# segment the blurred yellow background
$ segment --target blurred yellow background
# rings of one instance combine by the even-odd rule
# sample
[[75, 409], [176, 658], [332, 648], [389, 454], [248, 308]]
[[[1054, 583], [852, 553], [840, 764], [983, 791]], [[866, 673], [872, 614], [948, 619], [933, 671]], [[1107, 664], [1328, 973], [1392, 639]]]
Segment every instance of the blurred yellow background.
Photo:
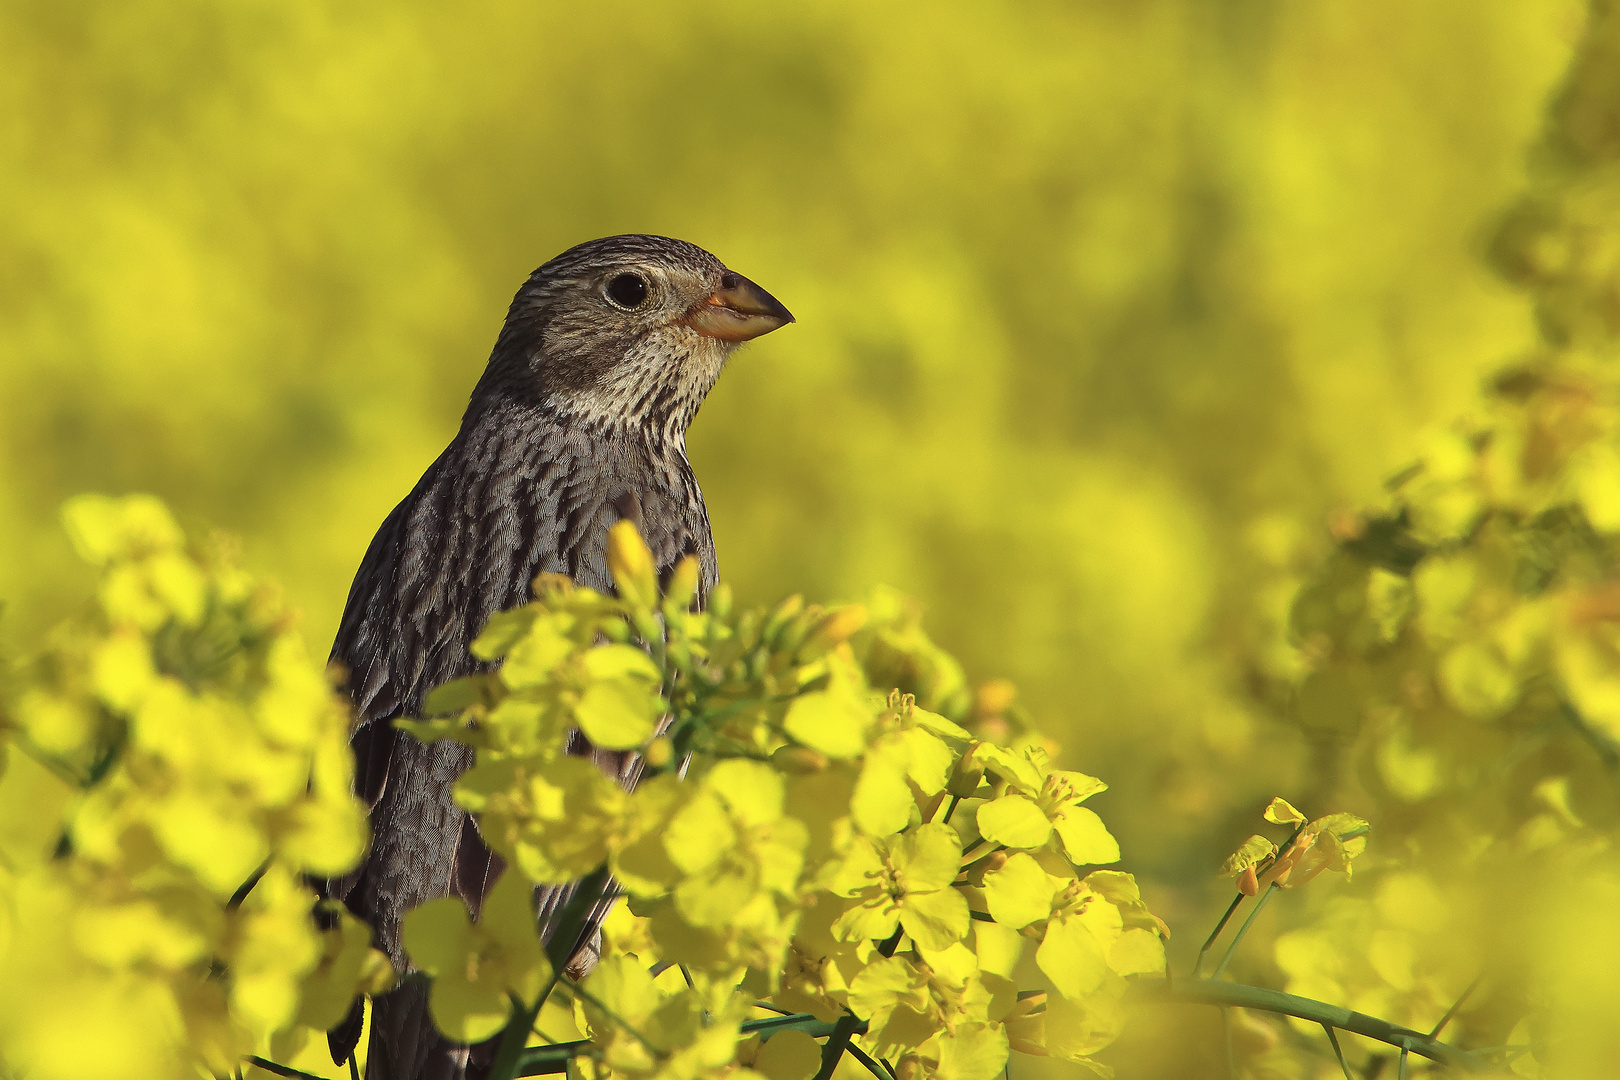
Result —
[[248, 563], [283, 581], [318, 648], [331, 639], [350, 578], [373, 531], [452, 435], [515, 288], [537, 264], [582, 239], [632, 230], [698, 242], [784, 300], [800, 321], [739, 353], [692, 429], [689, 450], [708, 497], [724, 574], [747, 600], [856, 597], [881, 580], [919, 597], [934, 635], [978, 676], [1007, 675], [1073, 765], [1116, 784], [1099, 802], [1156, 908], [1190, 939], [1210, 923], [1200, 885], [1273, 790], [1288, 790], [1297, 741], [1250, 712], [1233, 656], [1255, 632], [1272, 567], [1325, 544], [1332, 511], [1369, 500], [1429, 429], [1467, 409], [1483, 376], [1533, 346], [1530, 304], [1491, 275], [1482, 254], [1502, 213], [1525, 184], [1526, 152], [1582, 27], [1583, 3], [1486, 0], [1299, 5], [1274, 0], [897, 4], [365, 3], [5, 0], [0, 18], [0, 575], [5, 649], [18, 653], [91, 588], [59, 529], [58, 506], [80, 490], [156, 492], [192, 526], [216, 525], [243, 537]]

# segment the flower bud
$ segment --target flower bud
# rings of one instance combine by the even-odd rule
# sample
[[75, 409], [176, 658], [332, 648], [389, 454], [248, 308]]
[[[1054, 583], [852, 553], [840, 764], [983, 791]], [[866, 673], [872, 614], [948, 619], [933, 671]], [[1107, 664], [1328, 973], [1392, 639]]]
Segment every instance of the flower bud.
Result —
[[801, 661], [817, 658], [846, 641], [867, 622], [867, 613], [865, 605], [853, 604], [835, 609], [822, 617], [813, 627], [797, 652]]
[[978, 687], [975, 694], [974, 709], [975, 713], [983, 717], [998, 716], [1013, 704], [1017, 696], [1016, 686], [1009, 680], [1002, 678], [987, 680]]
[[984, 766], [975, 762], [976, 743], [956, 764], [947, 784], [947, 789], [951, 795], [961, 798], [971, 798], [977, 790], [984, 776]]
[[802, 595], [794, 594], [783, 601], [770, 613], [760, 631], [761, 640], [774, 646], [786, 626], [805, 607]]
[[648, 766], [654, 769], [663, 769], [673, 760], [673, 746], [671, 740], [666, 736], [661, 735], [654, 738], [645, 749], [643, 756]]
[[727, 619], [731, 613], [733, 605], [733, 595], [729, 584], [721, 583], [715, 587], [708, 598], [707, 609], [716, 618], [723, 621]]
[[695, 557], [687, 556], [679, 561], [672, 571], [665, 590], [663, 605], [667, 616], [672, 616], [690, 610], [697, 596], [700, 574], [698, 563]]
[[656, 570], [651, 553], [633, 523], [622, 519], [609, 529], [607, 558], [609, 569], [621, 598], [636, 607], [644, 609], [656, 606], [658, 599], [658, 586]]

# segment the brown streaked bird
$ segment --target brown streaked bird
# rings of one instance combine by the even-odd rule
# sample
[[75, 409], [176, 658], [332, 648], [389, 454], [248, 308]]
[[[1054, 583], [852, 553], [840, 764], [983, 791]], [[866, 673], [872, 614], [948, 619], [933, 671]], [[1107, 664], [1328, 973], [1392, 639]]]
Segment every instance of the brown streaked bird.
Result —
[[[703, 597], [717, 580], [716, 557], [705, 505], [685, 452], [686, 430], [737, 345], [794, 321], [787, 309], [764, 290], [691, 243], [652, 235], [624, 235], [582, 243], [541, 266], [518, 291], [454, 440], [379, 528], [355, 577], [331, 657], [345, 668], [358, 715], [355, 733], [356, 790], [369, 806], [374, 841], [360, 868], [325, 889], [373, 927], [374, 940], [402, 972], [410, 969], [399, 940], [402, 915], [427, 900], [454, 894], [476, 911], [502, 865], [480, 839], [475, 824], [452, 800], [451, 784], [471, 763], [472, 750], [455, 743], [422, 744], [392, 727], [391, 719], [419, 714], [426, 692], [445, 681], [483, 668], [468, 647], [491, 615], [529, 600], [531, 583], [540, 572], [563, 572], [582, 585], [608, 592], [607, 529], [622, 518], [636, 523], [663, 573], [687, 554], [698, 557]], [[374, 1001], [367, 1080], [431, 1080], [480, 1075], [491, 1049], [448, 1044], [431, 1027], [425, 987], [410, 982]], [[576, 735], [577, 749], [632, 786], [640, 767], [632, 756], [593, 751]], [[359, 1004], [330, 1037], [333, 1058], [341, 1064], [355, 1051], [361, 1017]], [[537, 904], [543, 933], [567, 889], [542, 889]]]

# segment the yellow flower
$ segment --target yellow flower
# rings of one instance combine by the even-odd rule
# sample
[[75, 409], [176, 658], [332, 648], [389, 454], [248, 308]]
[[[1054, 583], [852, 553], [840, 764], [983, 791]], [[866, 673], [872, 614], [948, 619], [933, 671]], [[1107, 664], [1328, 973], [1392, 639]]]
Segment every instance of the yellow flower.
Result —
[[504, 1027], [512, 1010], [509, 994], [531, 1004], [541, 993], [552, 973], [537, 935], [531, 903], [532, 886], [521, 874], [509, 869], [496, 883], [485, 900], [479, 921], [473, 923], [460, 899], [447, 898], [431, 901], [405, 914], [401, 936], [412, 961], [433, 978], [429, 1006], [435, 1025], [448, 1037], [458, 1042], [477, 1043], [494, 1035]]
[[1075, 865], [1115, 863], [1120, 857], [1119, 846], [1096, 813], [1079, 805], [1092, 795], [1107, 789], [1106, 783], [1080, 772], [1047, 769], [1044, 753], [1027, 752], [1022, 759], [1005, 750], [979, 743], [974, 749], [975, 760], [983, 760], [987, 768], [1005, 781], [1005, 793], [977, 807], [977, 826], [984, 839], [1015, 849], [1032, 849], [1047, 846], [1055, 833], [1061, 849]]
[[894, 837], [876, 839], [856, 836], [830, 891], [857, 900], [834, 924], [834, 932], [842, 941], [885, 940], [900, 926], [924, 949], [943, 949], [965, 937], [971, 920], [967, 899], [952, 886], [960, 868], [961, 846], [956, 832], [943, 824], [926, 824]]

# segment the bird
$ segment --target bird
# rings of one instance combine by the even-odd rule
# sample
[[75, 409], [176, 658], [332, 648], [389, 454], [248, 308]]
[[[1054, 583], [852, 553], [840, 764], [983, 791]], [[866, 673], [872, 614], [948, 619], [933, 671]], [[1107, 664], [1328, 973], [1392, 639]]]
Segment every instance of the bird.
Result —
[[[697, 245], [662, 236], [631, 233], [578, 244], [541, 265], [518, 289], [453, 440], [378, 528], [354, 578], [330, 656], [354, 704], [355, 792], [369, 808], [372, 842], [358, 869], [323, 884], [322, 892], [370, 924], [374, 942], [403, 973], [412, 970], [401, 946], [401, 920], [408, 910], [431, 899], [457, 895], [475, 912], [503, 866], [452, 797], [453, 782], [471, 763], [473, 750], [450, 740], [422, 743], [391, 725], [394, 718], [418, 716], [427, 692], [450, 679], [490, 668], [468, 650], [490, 616], [528, 601], [533, 579], [549, 571], [606, 594], [614, 589], [607, 565], [607, 531], [621, 519], [635, 523], [663, 576], [688, 555], [700, 566], [699, 604], [718, 581], [717, 557], [704, 499], [686, 453], [686, 431], [737, 346], [795, 321], [780, 301]], [[454, 1080], [486, 1071], [493, 1044], [472, 1048], [451, 1044], [433, 1029], [421, 980], [408, 980], [373, 1001], [367, 1080]], [[328, 1034], [333, 1060], [341, 1065], [354, 1054], [361, 1030], [360, 999], [347, 1019]], [[592, 750], [576, 732], [569, 752], [585, 753], [630, 787], [638, 772], [628, 755]], [[555, 911], [563, 889], [538, 889], [537, 912]]]

